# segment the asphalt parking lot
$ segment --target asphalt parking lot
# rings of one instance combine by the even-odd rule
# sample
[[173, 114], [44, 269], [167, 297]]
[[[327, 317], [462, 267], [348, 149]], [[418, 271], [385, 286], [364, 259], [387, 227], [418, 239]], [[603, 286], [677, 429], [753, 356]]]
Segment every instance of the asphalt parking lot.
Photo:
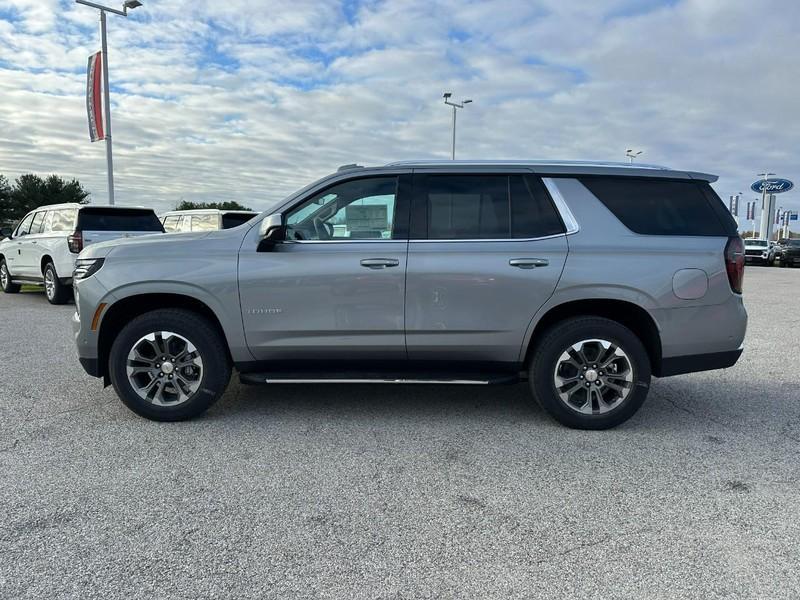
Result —
[[223, 400], [199, 421], [157, 424], [137, 417], [78, 366], [69, 330], [73, 306], [52, 307], [39, 292], [0, 296], [0, 597], [5, 598], [589, 598], [796, 598], [800, 584], [800, 270], [747, 267], [744, 287], [750, 322], [744, 357], [733, 369], [656, 380], [643, 410], [621, 428], [604, 432], [571, 431], [556, 424], [531, 402], [525, 386], [483, 388], [314, 386], [243, 387], [234, 378]]

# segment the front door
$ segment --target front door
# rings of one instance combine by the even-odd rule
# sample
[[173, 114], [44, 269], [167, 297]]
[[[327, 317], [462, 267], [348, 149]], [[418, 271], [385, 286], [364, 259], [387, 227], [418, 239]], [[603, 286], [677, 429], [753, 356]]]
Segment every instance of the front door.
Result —
[[248, 235], [240, 252], [239, 281], [244, 328], [249, 348], [257, 360], [405, 360], [404, 317], [405, 275], [407, 259], [407, 201], [400, 202], [399, 187], [401, 175], [349, 179], [313, 194], [284, 213], [288, 239], [260, 252], [253, 235]]
[[541, 180], [526, 173], [446, 174], [427, 173], [415, 176], [408, 264], [406, 317], [408, 357], [412, 360], [473, 361], [490, 363], [514, 363], [519, 361], [525, 333], [535, 313], [551, 296], [560, 277], [567, 256], [567, 244], [564, 226]]

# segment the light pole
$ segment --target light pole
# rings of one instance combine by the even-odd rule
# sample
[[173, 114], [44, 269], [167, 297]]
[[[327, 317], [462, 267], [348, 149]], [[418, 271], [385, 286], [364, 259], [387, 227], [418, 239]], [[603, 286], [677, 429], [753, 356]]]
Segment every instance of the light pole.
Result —
[[126, 17], [129, 9], [133, 10], [143, 4], [138, 0], [126, 0], [122, 5], [122, 10], [112, 8], [84, 0], [76, 0], [76, 3], [91, 7], [100, 10], [101, 49], [102, 59], [105, 117], [105, 134], [107, 165], [108, 191], [108, 200], [110, 205], [115, 205], [113, 170], [112, 138], [111, 129], [111, 113], [108, 68], [108, 57], [106, 27], [106, 12]]
[[774, 176], [775, 173], [765, 172], [756, 175], [762, 178], [763, 182], [762, 187], [762, 210], [759, 237], [762, 239], [767, 239], [769, 235], [771, 227], [771, 207], [767, 203], [771, 203], [771, 199], [768, 199], [767, 192], [767, 181], [770, 176]]
[[445, 92], [443, 96], [445, 104], [453, 107], [452, 130], [451, 160], [455, 160], [456, 129], [456, 119], [457, 109], [462, 108], [467, 104], [471, 103], [472, 99], [466, 99], [459, 103], [452, 102], [448, 99], [453, 95], [449, 92]]
[[629, 159], [629, 164], [633, 164], [634, 159], [636, 158], [644, 152], [640, 150], [635, 152], [631, 149], [627, 149], [626, 151], [626, 155]]

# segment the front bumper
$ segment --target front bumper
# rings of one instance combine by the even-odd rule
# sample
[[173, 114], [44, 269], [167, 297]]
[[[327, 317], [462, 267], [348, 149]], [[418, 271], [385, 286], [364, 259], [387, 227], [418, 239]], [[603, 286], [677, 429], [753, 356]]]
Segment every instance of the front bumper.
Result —
[[[91, 329], [91, 324], [97, 308], [101, 303], [112, 304], [114, 299], [99, 281], [96, 275], [76, 282], [73, 287], [75, 291], [76, 312], [72, 316], [72, 327], [79, 361], [87, 373], [95, 377], [102, 377], [104, 373], [100, 363], [99, 350], [99, 326], [96, 331]], [[102, 317], [99, 324], [102, 325]]]

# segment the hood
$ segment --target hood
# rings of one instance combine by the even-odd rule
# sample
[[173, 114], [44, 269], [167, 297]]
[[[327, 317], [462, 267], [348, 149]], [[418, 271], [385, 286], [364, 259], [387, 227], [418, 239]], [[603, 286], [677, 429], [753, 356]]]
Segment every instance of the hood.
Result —
[[179, 244], [193, 240], [198, 240], [208, 237], [213, 231], [206, 231], [202, 232], [172, 233], [167, 234], [159, 233], [128, 238], [121, 238], [97, 243], [90, 245], [79, 254], [79, 258], [103, 258], [107, 256], [114, 250], [118, 248], [142, 247], [143, 246], [156, 248], [164, 244], [171, 245]]

